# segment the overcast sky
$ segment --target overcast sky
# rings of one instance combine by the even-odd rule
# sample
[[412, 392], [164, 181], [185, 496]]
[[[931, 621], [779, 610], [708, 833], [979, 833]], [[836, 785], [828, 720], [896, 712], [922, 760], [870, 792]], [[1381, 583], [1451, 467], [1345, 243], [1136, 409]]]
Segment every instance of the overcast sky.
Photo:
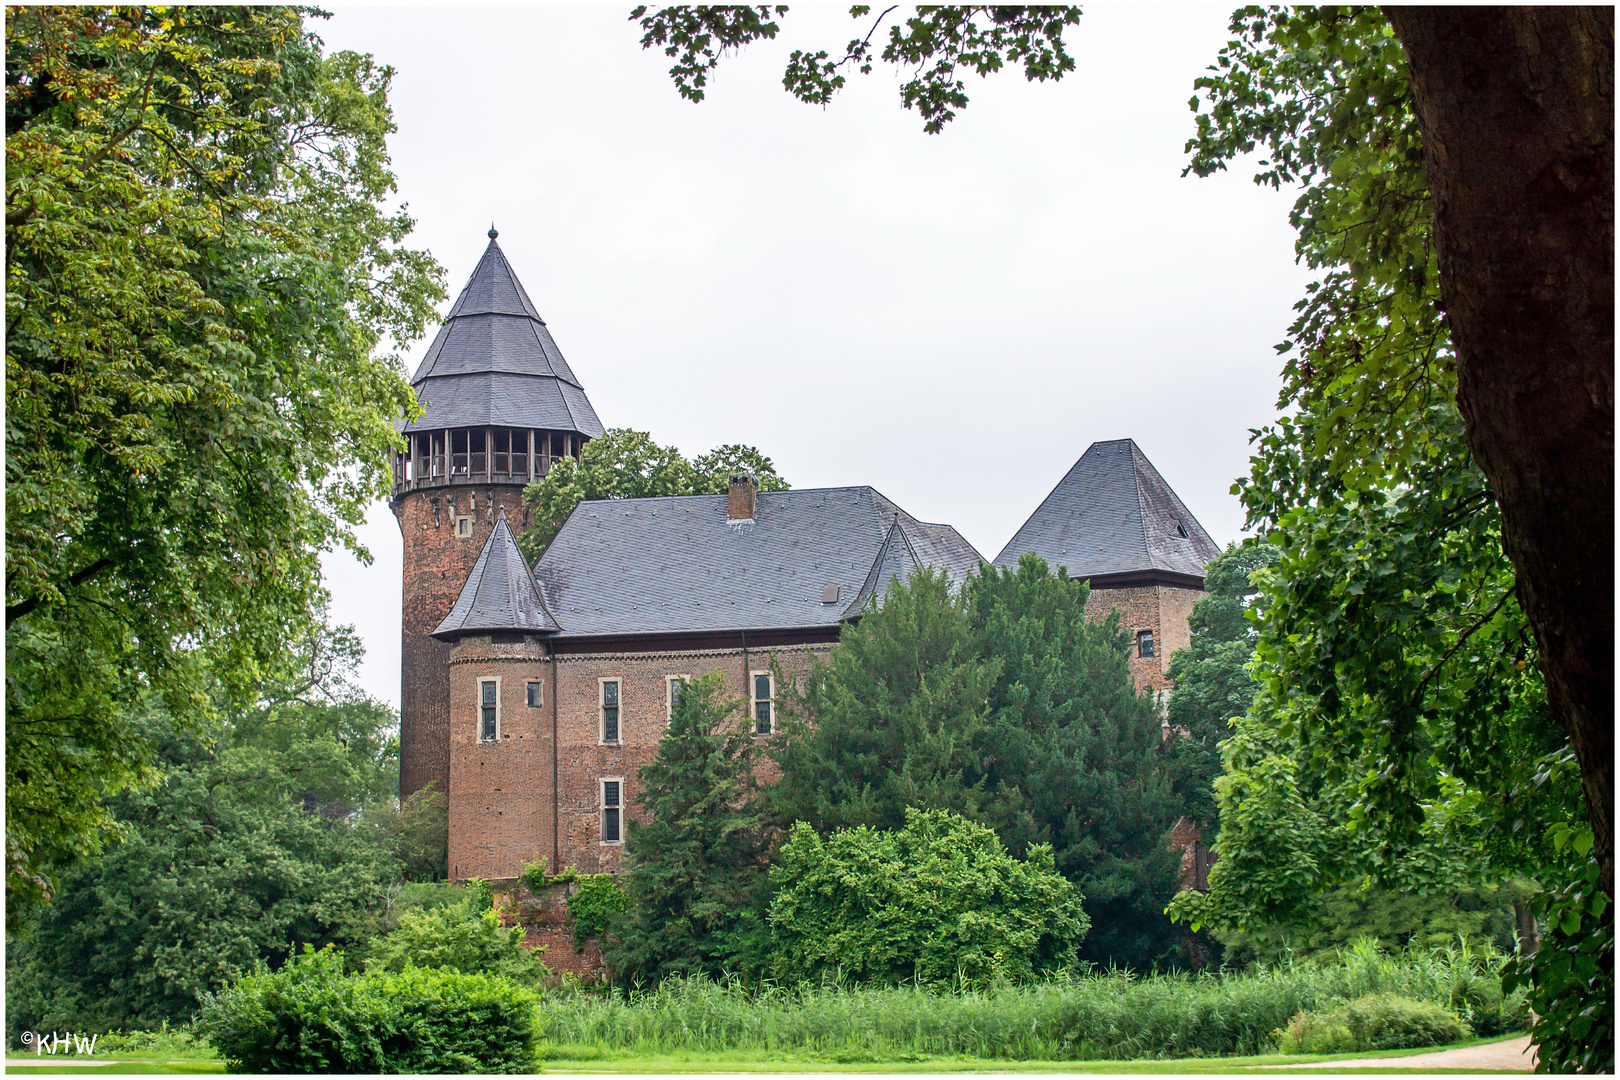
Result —
[[[779, 37], [724, 62], [701, 105], [677, 97], [661, 53], [641, 51], [627, 5], [588, 7], [345, 7], [315, 28], [330, 48], [369, 52], [397, 70], [391, 97], [399, 130], [390, 143], [401, 196], [418, 222], [415, 238], [446, 266], [451, 303], [484, 247], [490, 225], [606, 426], [639, 428], [691, 455], [734, 441], [758, 446], [795, 487], [870, 484], [920, 519], [951, 523], [991, 559], [1090, 443], [1130, 436], [1221, 544], [1241, 536], [1242, 510], [1228, 488], [1247, 469], [1248, 431], [1273, 419], [1280, 364], [1274, 351], [1307, 278], [1293, 261], [1288, 194], [1256, 188], [1245, 168], [1212, 179], [1182, 178], [1192, 85], [1224, 43], [1230, 6], [1095, 5], [1067, 35], [1078, 69], [1058, 84], [1029, 84], [1013, 71], [969, 82], [970, 106], [937, 137], [899, 105], [899, 76], [885, 69], [851, 83], [825, 110], [797, 103], [780, 88], [783, 64], [794, 47], [839, 49], [856, 28], [843, 7], [794, 8]], [[398, 705], [402, 538], [390, 512], [378, 503], [362, 536], [376, 560], [365, 568], [344, 553], [325, 560], [337, 621], [355, 623], [369, 649], [362, 684], [374, 696]], [[411, 347], [413, 371], [428, 339]]]

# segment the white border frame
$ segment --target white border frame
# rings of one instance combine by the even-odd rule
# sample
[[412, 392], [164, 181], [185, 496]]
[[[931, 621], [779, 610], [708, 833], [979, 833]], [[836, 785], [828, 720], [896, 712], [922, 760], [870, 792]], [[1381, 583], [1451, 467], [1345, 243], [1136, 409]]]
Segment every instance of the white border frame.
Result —
[[[626, 805], [627, 799], [624, 778], [620, 776], [599, 777], [598, 792], [598, 846], [623, 846], [626, 830]], [[619, 806], [611, 808], [619, 810], [618, 840], [602, 839], [605, 828], [605, 812], [609, 808], [605, 802], [605, 785], [610, 782], [618, 783]]]
[[[481, 743], [499, 743], [502, 737], [501, 678], [496, 675], [477, 678], [476, 711], [476, 727], [477, 741]], [[483, 695], [482, 687], [486, 684], [493, 684], [495, 688], [495, 709], [496, 717], [495, 734], [493, 739], [484, 738], [482, 725]]]
[[[773, 672], [767, 669], [749, 671], [748, 698], [750, 705], [749, 713], [754, 735], [769, 735], [775, 733], [775, 707], [776, 689]], [[757, 705], [760, 700], [755, 694], [756, 678], [762, 675], [769, 679], [770, 693], [768, 700], [770, 708], [770, 729], [767, 733], [758, 731]]]
[[[625, 724], [625, 680], [619, 676], [598, 677], [598, 745], [617, 746], [624, 744]], [[616, 740], [605, 739], [605, 684], [611, 682], [618, 684], [618, 731]]]

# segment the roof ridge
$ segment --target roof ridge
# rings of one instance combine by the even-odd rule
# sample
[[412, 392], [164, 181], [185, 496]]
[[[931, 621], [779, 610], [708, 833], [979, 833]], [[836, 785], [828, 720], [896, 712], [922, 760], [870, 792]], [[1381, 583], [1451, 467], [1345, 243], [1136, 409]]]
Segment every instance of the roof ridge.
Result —
[[1136, 495], [1140, 527], [1139, 531], [1143, 556], [1151, 563], [1153, 559], [1153, 554], [1148, 541], [1148, 507], [1142, 488], [1140, 469], [1145, 457], [1132, 439], [1126, 439], [1131, 457], [1131, 481]]
[[[900, 523], [901, 512], [897, 509], [894, 520], [894, 527], [900, 530], [901, 537], [914, 563], [919, 566], [927, 565], [918, 555], [915, 547], [907, 531]], [[915, 523], [915, 519], [910, 519]]]
[[916, 557], [899, 525], [899, 516], [897, 512], [875, 554], [874, 559], [861, 586], [851, 604], [842, 613], [842, 617], [849, 617], [863, 607], [868, 600], [877, 595], [879, 588], [885, 584], [877, 579], [887, 561], [895, 533], [900, 532], [908, 553], [916, 564]]
[[[619, 503], [702, 498], [726, 498], [726, 492], [701, 492], [682, 495], [658, 495], [586, 500], [582, 500], [578, 505], [584, 505], [588, 503]], [[816, 488], [792, 488], [773, 490], [759, 490], [756, 497], [779, 496], [796, 497], [826, 492], [857, 491], [869, 489], [870, 485], [847, 485], [847, 486]]]

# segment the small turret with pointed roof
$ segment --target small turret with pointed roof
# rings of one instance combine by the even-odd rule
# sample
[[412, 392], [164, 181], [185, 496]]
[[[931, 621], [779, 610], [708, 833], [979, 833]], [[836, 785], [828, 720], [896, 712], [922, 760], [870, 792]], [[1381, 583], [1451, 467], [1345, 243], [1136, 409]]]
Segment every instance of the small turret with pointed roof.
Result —
[[449, 614], [432, 633], [435, 638], [447, 641], [472, 633], [499, 631], [526, 631], [536, 633], [554, 633], [561, 629], [552, 616], [523, 556], [502, 510], [491, 533]]

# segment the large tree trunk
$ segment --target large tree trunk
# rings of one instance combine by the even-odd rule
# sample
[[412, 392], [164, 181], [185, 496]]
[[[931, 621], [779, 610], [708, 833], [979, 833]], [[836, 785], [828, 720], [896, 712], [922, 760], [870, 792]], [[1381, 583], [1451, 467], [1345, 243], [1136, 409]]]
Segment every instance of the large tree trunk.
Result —
[[1519, 599], [1537, 635], [1550, 703], [1568, 733], [1579, 761], [1598, 857], [1613, 889], [1614, 674], [1614, 277], [1613, 8], [1569, 7], [1510, 8], [1396, 7], [1385, 9], [1406, 51], [1435, 207], [1441, 292], [1458, 357], [1459, 401], [1471, 450], [1495, 489], [1502, 513], [1506, 551], [1515, 568]]

